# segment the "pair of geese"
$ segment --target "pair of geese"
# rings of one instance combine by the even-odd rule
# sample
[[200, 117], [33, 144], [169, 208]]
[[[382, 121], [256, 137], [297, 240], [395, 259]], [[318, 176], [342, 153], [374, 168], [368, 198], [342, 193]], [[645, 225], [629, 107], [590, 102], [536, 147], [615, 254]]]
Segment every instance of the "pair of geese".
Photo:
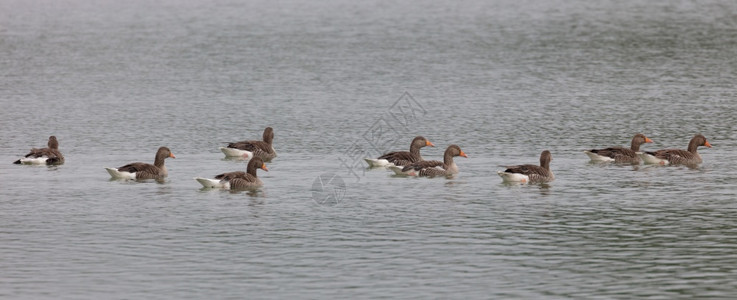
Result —
[[[702, 159], [697, 151], [697, 147], [704, 146], [711, 148], [711, 145], [702, 134], [695, 135], [690, 141], [686, 150], [676, 149], [667, 149], [652, 151], [640, 152], [640, 146], [645, 143], [652, 143], [652, 140], [639, 133], [632, 138], [630, 148], [616, 146], [602, 149], [593, 149], [584, 151], [592, 161], [638, 164], [642, 161], [647, 164], [667, 165], [672, 164], [694, 165], [702, 163]], [[365, 159], [370, 168], [381, 167], [387, 167], [398, 175], [415, 176], [449, 176], [458, 173], [458, 167], [452, 159], [456, 156], [468, 157], [457, 145], [451, 145], [445, 150], [443, 162], [437, 161], [424, 161], [420, 155], [420, 148], [427, 146], [435, 147], [432, 143], [422, 136], [418, 136], [412, 141], [409, 152], [405, 151], [390, 152], [376, 159]], [[504, 171], [497, 171], [504, 182], [534, 183], [543, 183], [552, 181], [556, 178], [550, 168], [552, 157], [550, 151], [546, 150], [541, 153], [539, 165], [526, 164], [522, 165], [506, 166]]]
[[[226, 147], [219, 148], [227, 157], [241, 157], [248, 160], [246, 172], [238, 171], [225, 173], [217, 175], [212, 179], [198, 177], [194, 178], [205, 187], [214, 188], [237, 189], [246, 189], [260, 187], [264, 183], [257, 177], [256, 170], [260, 169], [268, 171], [264, 161], [269, 161], [277, 156], [272, 145], [274, 135], [272, 127], [267, 127], [263, 133], [263, 141], [247, 140], [228, 144]], [[165, 158], [176, 158], [168, 147], [161, 147], [157, 150], [153, 164], [138, 162], [130, 163], [117, 168], [105, 168], [113, 179], [138, 180], [145, 180], [149, 179], [160, 180], [168, 176], [168, 171], [165, 165]], [[48, 148], [32, 149], [26, 156], [15, 161], [16, 164], [37, 164], [56, 165], [63, 164], [64, 160], [63, 155], [58, 151], [59, 144], [56, 136], [50, 136], [48, 143]]]
[[200, 183], [205, 188], [218, 188], [235, 190], [256, 188], [263, 186], [263, 182], [257, 177], [257, 169], [268, 171], [264, 161], [270, 161], [277, 156], [273, 146], [274, 133], [272, 127], [266, 127], [262, 136], [263, 141], [253, 140], [247, 140], [233, 143], [229, 143], [227, 147], [220, 147], [220, 150], [228, 157], [241, 157], [247, 160], [246, 172], [238, 171], [229, 172], [216, 175], [213, 179], [200, 177], [193, 178]]

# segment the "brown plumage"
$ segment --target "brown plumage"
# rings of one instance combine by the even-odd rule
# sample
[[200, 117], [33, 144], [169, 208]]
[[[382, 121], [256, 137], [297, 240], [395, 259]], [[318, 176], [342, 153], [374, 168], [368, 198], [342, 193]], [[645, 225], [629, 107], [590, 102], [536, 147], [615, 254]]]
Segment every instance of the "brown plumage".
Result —
[[464, 153], [458, 145], [449, 145], [444, 154], [443, 162], [434, 160], [428, 161], [419, 161], [405, 166], [401, 171], [406, 174], [413, 176], [428, 176], [426, 177], [445, 176], [459, 173], [458, 167], [454, 162], [453, 157], [457, 156], [468, 157], [466, 153]]
[[613, 159], [617, 163], [640, 163], [640, 158], [637, 154], [640, 150], [640, 146], [645, 143], [652, 143], [652, 140], [646, 137], [645, 135], [638, 133], [632, 139], [630, 148], [618, 147], [611, 147], [603, 149], [593, 149], [584, 152], [594, 160], [604, 160], [601, 158], [606, 158]]
[[524, 175], [528, 177], [529, 183], [536, 183], [554, 181], [554, 175], [550, 168], [550, 164], [552, 157], [550, 151], [546, 150], [541, 153], [540, 158], [540, 166], [536, 165], [526, 164], [522, 165], [506, 166], [506, 170], [500, 173], [501, 176], [504, 177], [503, 173], [512, 174], [519, 174]]
[[229, 182], [230, 189], [244, 189], [263, 186], [263, 182], [257, 177], [257, 169], [261, 169], [268, 172], [268, 169], [261, 158], [255, 157], [248, 162], [246, 172], [239, 171], [220, 174], [214, 177], [217, 179]]
[[412, 140], [410, 147], [410, 151], [402, 151], [390, 152], [383, 155], [377, 159], [385, 159], [389, 162], [397, 166], [405, 166], [423, 160], [420, 154], [420, 148], [427, 146], [434, 147], [434, 144], [422, 136], [417, 136]]
[[[24, 158], [40, 158], [45, 157], [48, 159], [44, 162], [48, 165], [56, 165], [64, 163], [64, 157], [59, 150], [59, 142], [55, 136], [50, 136], [47, 143], [47, 148], [32, 148], [29, 153], [24, 156]], [[22, 162], [20, 158], [19, 160], [15, 161], [14, 164], [21, 164]]]
[[170, 157], [172, 158], [176, 158], [167, 147], [160, 147], [157, 151], [153, 165], [148, 163], [138, 162], [131, 163], [118, 168], [117, 171], [124, 172], [135, 173], [135, 179], [160, 179], [168, 176], [168, 171], [165, 166], [165, 159]]
[[242, 150], [249, 151], [253, 153], [253, 157], [258, 157], [265, 161], [269, 161], [276, 157], [276, 153], [273, 147], [273, 143], [274, 133], [272, 127], [267, 127], [264, 131], [262, 137], [264, 141], [252, 140], [241, 141], [237, 142], [228, 144], [227, 148], [232, 148]]
[[660, 164], [679, 164], [692, 165], [701, 163], [702, 159], [696, 149], [701, 146], [712, 147], [711, 145], [703, 135], [697, 133], [690, 141], [686, 150], [676, 149], [666, 149], [649, 152], [644, 153], [658, 159]]

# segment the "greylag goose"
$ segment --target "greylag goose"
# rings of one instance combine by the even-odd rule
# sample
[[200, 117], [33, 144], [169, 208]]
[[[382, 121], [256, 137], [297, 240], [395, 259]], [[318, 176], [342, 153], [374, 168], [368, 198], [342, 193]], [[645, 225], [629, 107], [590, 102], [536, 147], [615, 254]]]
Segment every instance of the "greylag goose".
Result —
[[403, 167], [396, 166], [392, 166], [389, 168], [398, 175], [435, 177], [436, 176], [447, 176], [459, 173], [459, 169], [455, 163], [453, 157], [457, 156], [468, 157], [466, 153], [464, 153], [458, 145], [449, 145], [444, 154], [443, 162], [434, 160], [428, 161], [418, 161]]
[[595, 149], [584, 151], [584, 153], [588, 155], [592, 161], [605, 162], [626, 163], [639, 164], [640, 158], [637, 154], [640, 150], [640, 146], [644, 143], [652, 143], [652, 140], [643, 135], [638, 133], [632, 139], [630, 148], [618, 147], [613, 147], [602, 149]]
[[422, 136], [416, 136], [410, 144], [410, 151], [400, 151], [390, 152], [383, 155], [376, 159], [366, 158], [364, 159], [371, 168], [376, 167], [403, 166], [405, 166], [423, 160], [420, 154], [420, 148], [427, 146], [434, 147], [434, 144]]
[[136, 162], [128, 164], [118, 168], [105, 168], [114, 179], [132, 179], [136, 180], [149, 179], [162, 179], [168, 176], [168, 172], [164, 162], [167, 157], [176, 158], [167, 147], [160, 147], [157, 151], [153, 165], [141, 162]]
[[702, 157], [698, 154], [697, 149], [700, 146], [712, 147], [703, 135], [697, 134], [689, 142], [687, 150], [675, 149], [666, 149], [649, 152], [639, 152], [638, 154], [646, 164], [658, 164], [662, 165], [675, 164], [694, 165], [702, 162]]
[[248, 162], [247, 165], [246, 172], [238, 171], [225, 173], [217, 175], [212, 179], [197, 177], [195, 179], [206, 188], [221, 188], [234, 190], [235, 189], [248, 189], [262, 186], [263, 182], [257, 177], [256, 169], [261, 169], [268, 172], [268, 169], [261, 158], [255, 157]]
[[529, 164], [512, 166], [506, 166], [506, 170], [502, 171], [498, 171], [498, 173], [502, 178], [504, 182], [535, 183], [543, 183], [553, 181], [555, 177], [553, 173], [550, 169], [550, 163], [552, 159], [550, 151], [546, 150], [540, 154], [540, 165], [533, 165]]
[[272, 127], [266, 127], [262, 135], [263, 141], [253, 140], [249, 140], [231, 143], [228, 144], [227, 147], [220, 147], [220, 150], [228, 157], [245, 157], [248, 159], [255, 157], [259, 157], [264, 161], [269, 161], [277, 156], [273, 146], [274, 133]]
[[21, 158], [15, 161], [14, 164], [38, 164], [55, 165], [59, 165], [64, 163], [64, 159], [63, 155], [59, 152], [59, 144], [57, 138], [54, 136], [50, 136], [47, 143], [47, 148], [32, 148], [28, 154]]

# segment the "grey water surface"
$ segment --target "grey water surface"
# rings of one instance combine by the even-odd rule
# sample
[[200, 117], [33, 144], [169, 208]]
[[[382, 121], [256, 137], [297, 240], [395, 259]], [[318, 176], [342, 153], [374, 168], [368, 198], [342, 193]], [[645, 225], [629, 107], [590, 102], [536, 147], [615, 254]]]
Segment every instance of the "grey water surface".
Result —
[[[737, 89], [737, 1], [452, 1], [178, 1], [0, 0], [0, 298], [9, 299], [493, 298], [662, 299], [730, 298], [737, 294], [737, 151]], [[258, 172], [266, 186], [255, 192], [202, 190], [193, 177], [245, 169], [243, 161], [226, 159], [218, 149], [227, 142], [259, 138], [265, 126], [273, 126], [278, 157], [268, 164], [269, 172]], [[400, 178], [384, 170], [363, 170], [360, 154], [406, 149], [414, 135], [424, 135], [437, 146], [421, 150], [426, 159], [440, 159], [448, 144], [458, 144], [470, 157], [456, 159], [461, 174], [451, 179]], [[582, 150], [625, 144], [639, 131], [655, 141], [642, 149], [685, 148], [693, 134], [703, 133], [714, 147], [699, 149], [705, 161], [699, 168], [590, 164]], [[164, 183], [111, 181], [105, 169], [136, 161], [152, 162], [157, 147], [167, 145], [178, 158], [165, 161], [171, 175]], [[496, 173], [504, 164], [535, 163], [544, 149], [551, 150], [556, 180], [548, 185], [504, 185]], [[67, 162], [59, 167], [11, 165], [31, 148], [45, 146], [48, 135], [56, 135]], [[320, 189], [319, 178], [335, 178]], [[377, 135], [387, 142], [376, 147]]]

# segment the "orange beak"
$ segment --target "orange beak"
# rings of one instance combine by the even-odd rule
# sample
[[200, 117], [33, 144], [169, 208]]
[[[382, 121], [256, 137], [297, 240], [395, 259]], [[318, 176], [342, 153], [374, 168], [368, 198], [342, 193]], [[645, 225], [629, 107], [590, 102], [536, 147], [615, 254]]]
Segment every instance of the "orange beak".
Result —
[[170, 152], [170, 156], [169, 157], [173, 158], [177, 158], [173, 155], [174, 154]]
[[461, 149], [460, 156], [468, 158], [466, 157], [468, 157], [466, 153], [464, 153]]
[[262, 164], [261, 169], [268, 172], [269, 171], [265, 164]]
[[428, 140], [426, 140], [426, 146], [435, 147], [435, 145]]
[[649, 138], [646, 137], [645, 139], [645, 143], [652, 143], [653, 141]]
[[713, 147], [712, 146], [708, 141], [705, 141], [704, 147], [705, 146], [709, 148]]

